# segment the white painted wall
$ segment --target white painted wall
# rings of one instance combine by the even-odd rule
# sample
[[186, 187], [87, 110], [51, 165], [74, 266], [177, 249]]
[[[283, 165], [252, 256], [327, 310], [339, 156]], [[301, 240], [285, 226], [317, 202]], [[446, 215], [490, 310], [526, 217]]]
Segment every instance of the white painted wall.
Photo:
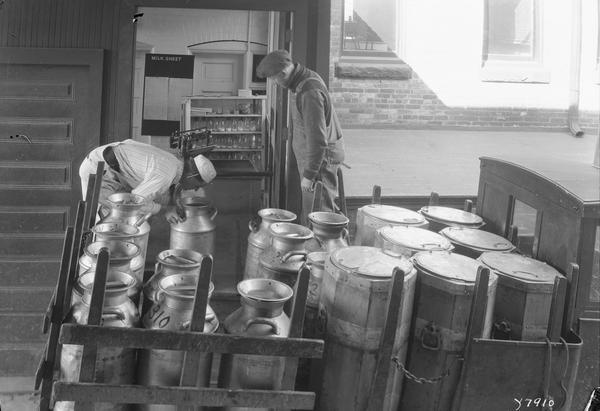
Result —
[[[450, 2], [437, 0], [403, 0], [405, 33], [403, 58], [447, 106], [503, 107], [533, 107], [553, 109], [567, 109], [569, 101], [569, 89], [571, 38], [571, 0], [541, 0], [542, 18], [542, 70], [549, 75], [550, 82], [546, 84], [491, 82], [481, 82], [484, 12], [482, 0], [455, 0]], [[583, 5], [582, 38], [581, 91], [580, 110], [599, 110], [600, 98], [598, 82], [599, 75], [596, 60], [598, 13], [598, 0], [582, 0]]]

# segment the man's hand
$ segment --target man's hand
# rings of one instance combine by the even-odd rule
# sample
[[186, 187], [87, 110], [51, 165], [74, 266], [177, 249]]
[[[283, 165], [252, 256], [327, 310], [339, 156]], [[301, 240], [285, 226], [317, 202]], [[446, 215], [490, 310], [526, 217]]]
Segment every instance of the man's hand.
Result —
[[314, 190], [314, 182], [304, 177], [303, 177], [301, 181], [301, 190], [304, 192], [313, 192]]
[[185, 221], [185, 218], [180, 217], [177, 211], [175, 206], [169, 206], [165, 212], [165, 217], [167, 221], [171, 224], [176, 224]]

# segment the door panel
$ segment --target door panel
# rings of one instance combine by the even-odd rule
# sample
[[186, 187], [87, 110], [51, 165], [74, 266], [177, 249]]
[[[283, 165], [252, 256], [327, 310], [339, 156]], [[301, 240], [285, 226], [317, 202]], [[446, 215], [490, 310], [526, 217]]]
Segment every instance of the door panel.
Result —
[[0, 275], [2, 280], [10, 284], [17, 282], [13, 277], [24, 271], [18, 265], [29, 265], [34, 261], [51, 261], [59, 259], [64, 231], [73, 217], [73, 210], [81, 197], [78, 167], [85, 154], [100, 142], [101, 95], [103, 50], [66, 49], [0, 48], [0, 266], [4, 268]]

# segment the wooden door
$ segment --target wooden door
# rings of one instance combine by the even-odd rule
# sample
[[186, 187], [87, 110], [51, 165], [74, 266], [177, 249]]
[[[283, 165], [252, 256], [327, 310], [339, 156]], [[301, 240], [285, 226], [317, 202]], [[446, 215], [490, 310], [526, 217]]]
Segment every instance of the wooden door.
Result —
[[[78, 167], [85, 154], [100, 143], [103, 50], [70, 49], [0, 48], [0, 300], [11, 302], [11, 307], [0, 307], [0, 329], [11, 335], [11, 341], [29, 341], [43, 338], [39, 333], [40, 314], [48, 304], [51, 288], [55, 285], [65, 229], [74, 216], [75, 207], [81, 196]], [[0, 344], [7, 341], [0, 337]], [[3, 314], [3, 308], [11, 312]]]

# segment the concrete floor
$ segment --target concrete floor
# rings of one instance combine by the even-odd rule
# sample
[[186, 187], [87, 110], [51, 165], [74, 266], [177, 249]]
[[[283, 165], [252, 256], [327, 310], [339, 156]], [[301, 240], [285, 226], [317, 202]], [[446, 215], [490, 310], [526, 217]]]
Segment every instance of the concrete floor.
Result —
[[482, 131], [441, 130], [345, 129], [344, 134], [346, 142], [346, 162], [352, 169], [343, 168], [346, 197], [361, 196], [371, 196], [373, 184], [382, 186], [382, 196], [427, 195], [434, 191], [441, 195], [476, 195], [479, 175], [479, 157], [484, 156], [503, 158], [512, 157], [544, 157], [550, 159], [562, 159], [592, 164], [598, 135], [589, 133], [580, 138], [576, 138], [565, 132]]

